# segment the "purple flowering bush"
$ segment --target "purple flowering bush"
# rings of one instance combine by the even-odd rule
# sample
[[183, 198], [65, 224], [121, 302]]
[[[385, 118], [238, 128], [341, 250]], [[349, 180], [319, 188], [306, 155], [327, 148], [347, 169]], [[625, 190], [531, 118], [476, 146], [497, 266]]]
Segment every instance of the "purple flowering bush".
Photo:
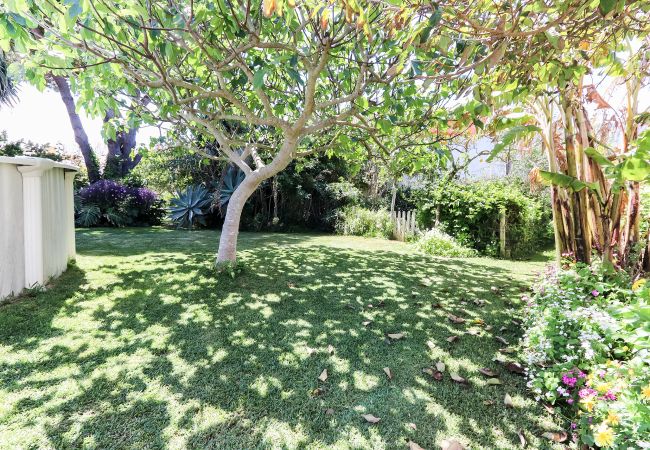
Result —
[[650, 314], [648, 303], [650, 293], [642, 279], [633, 284], [625, 272], [606, 271], [597, 265], [566, 264], [560, 269], [549, 267], [530, 298], [525, 298], [529, 306], [522, 343], [529, 388], [537, 400], [558, 406], [566, 421], [567, 429], [577, 443], [597, 448], [650, 448], [650, 332], [639, 325], [638, 314]]
[[113, 180], [100, 180], [76, 192], [76, 220], [78, 225], [86, 227], [97, 226], [147, 226], [160, 224], [165, 211], [163, 202], [155, 192], [143, 187], [132, 187], [121, 184]]

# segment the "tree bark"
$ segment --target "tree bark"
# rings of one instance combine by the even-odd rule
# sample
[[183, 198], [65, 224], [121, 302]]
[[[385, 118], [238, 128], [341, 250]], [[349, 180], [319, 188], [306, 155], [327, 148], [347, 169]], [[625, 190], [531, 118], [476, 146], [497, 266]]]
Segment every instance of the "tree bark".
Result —
[[299, 140], [298, 136], [287, 136], [279, 152], [270, 164], [259, 167], [255, 170], [247, 173], [245, 178], [235, 190], [229, 200], [221, 233], [216, 261], [217, 266], [226, 263], [234, 263], [236, 259], [237, 245], [241, 215], [246, 202], [263, 181], [272, 177], [287, 167], [292, 160]]
[[81, 122], [79, 115], [77, 114], [74, 99], [72, 96], [68, 82], [65, 77], [52, 75], [52, 79], [57, 86], [62, 100], [66, 108], [70, 122], [72, 127], [76, 142], [82, 154], [88, 174], [89, 181], [92, 183], [100, 179], [99, 167], [86, 133]]

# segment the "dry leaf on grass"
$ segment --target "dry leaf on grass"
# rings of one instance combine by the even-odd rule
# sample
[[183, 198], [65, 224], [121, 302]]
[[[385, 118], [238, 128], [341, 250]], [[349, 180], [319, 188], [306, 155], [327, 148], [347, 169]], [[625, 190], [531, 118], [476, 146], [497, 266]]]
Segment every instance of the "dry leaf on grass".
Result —
[[408, 428], [409, 428], [413, 430], [417, 430], [417, 427], [415, 423], [409, 423], [407, 424]]
[[504, 354], [511, 354], [516, 352], [516, 350], [514, 348], [510, 347], [506, 347], [504, 348], [500, 348], [499, 351], [500, 352]]
[[441, 444], [441, 450], [465, 450], [465, 448], [459, 441], [455, 440], [443, 440]]
[[379, 423], [381, 419], [371, 414], [365, 414], [361, 416], [369, 423], [374, 424]]
[[548, 413], [553, 414], [554, 412], [554, 407], [553, 407], [550, 405], [546, 404], [542, 404], [545, 409]]
[[460, 384], [466, 384], [467, 382], [468, 381], [456, 373], [451, 373], [450, 376], [452, 380]]
[[524, 373], [524, 369], [520, 364], [513, 362], [509, 362], [505, 364], [506, 369], [511, 372], [514, 373], [522, 374]]
[[334, 410], [333, 408], [329, 408], [325, 410], [325, 414], [328, 415], [332, 415], [334, 414]]
[[527, 443], [527, 442], [524, 435], [523, 436], [523, 431], [519, 430], [521, 431], [518, 431], [518, 435], [520, 442], [520, 444], [522, 448], [526, 447]]
[[388, 338], [389, 338], [393, 340], [399, 340], [403, 338], [405, 336], [404, 333], [389, 333], [387, 334]]
[[393, 376], [391, 371], [390, 368], [386, 367], [382, 368], [389, 380], [392, 380]]
[[479, 372], [484, 375], [488, 377], [497, 377], [498, 375], [499, 374], [489, 368], [485, 367], [479, 369]]
[[487, 384], [490, 385], [500, 385], [502, 384], [500, 380], [497, 378], [491, 378], [487, 380]]
[[494, 405], [495, 402], [492, 400], [484, 400], [483, 403], [485, 406], [489, 406]]
[[452, 343], [456, 341], [456, 339], [457, 341], [459, 337], [460, 336], [454, 335], [447, 338], [448, 343], [449, 342]]
[[439, 362], [436, 363], [436, 369], [441, 372], [444, 372], [446, 367], [444, 363], [439, 361]]
[[324, 369], [321, 373], [318, 378], [320, 381], [324, 382], [327, 380], [328, 376], [327, 369]]
[[333, 355], [335, 351], [334, 347], [332, 345], [328, 345], [327, 350], [330, 355]]
[[414, 442], [409, 440], [408, 442], [408, 446], [409, 450], [424, 450], [424, 448]]
[[509, 394], [505, 394], [504, 401], [504, 405], [507, 407], [514, 408], [513, 400]]
[[422, 373], [425, 373], [429, 375], [437, 381], [441, 381], [443, 377], [443, 373], [441, 371], [435, 370], [431, 368], [424, 368]]
[[563, 431], [559, 432], [546, 432], [542, 434], [543, 437], [552, 441], [560, 443], [566, 441], [568, 437], [567, 433]]
[[366, 321], [362, 322], [363, 326], [367, 326], [366, 327], [370, 325], [373, 322], [371, 321]]
[[325, 390], [322, 388], [316, 388], [311, 391], [311, 396], [313, 397], [317, 397], [325, 393]]
[[509, 344], [509, 342], [504, 338], [500, 336], [495, 336], [495, 339], [502, 344], [508, 346]]
[[448, 314], [448, 319], [453, 323], [457, 324], [461, 324], [465, 323], [466, 320], [463, 318], [456, 316], [452, 314]]

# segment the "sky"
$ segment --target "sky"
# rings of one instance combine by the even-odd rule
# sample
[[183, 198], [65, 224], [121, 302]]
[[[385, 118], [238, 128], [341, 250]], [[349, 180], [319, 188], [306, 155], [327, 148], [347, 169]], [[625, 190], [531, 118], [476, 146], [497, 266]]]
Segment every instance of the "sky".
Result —
[[[6, 131], [10, 140], [23, 140], [43, 144], [48, 143], [53, 144], [62, 143], [65, 153], [77, 153], [78, 149], [65, 107], [58, 93], [50, 89], [40, 93], [34, 86], [23, 83], [18, 86], [18, 99], [13, 106], [0, 105], [0, 131]], [[79, 114], [92, 147], [101, 155], [105, 154], [106, 146], [101, 136], [102, 122], [100, 118], [91, 118], [80, 110]], [[158, 129], [151, 127], [140, 129], [137, 138], [138, 144], [148, 144], [150, 137], [158, 136]]]

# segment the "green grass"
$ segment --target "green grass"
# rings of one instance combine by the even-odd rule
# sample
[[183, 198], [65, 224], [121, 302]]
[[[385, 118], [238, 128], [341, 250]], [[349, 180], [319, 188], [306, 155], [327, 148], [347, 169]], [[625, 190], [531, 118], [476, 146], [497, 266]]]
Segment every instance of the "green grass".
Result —
[[[521, 331], [510, 320], [523, 314], [518, 297], [544, 262], [516, 262], [487, 259], [438, 259], [417, 254], [409, 244], [372, 239], [321, 235], [241, 234], [240, 259], [247, 269], [234, 279], [215, 276], [211, 267], [219, 236], [213, 231], [184, 232], [159, 229], [95, 230], [78, 232], [78, 261], [49, 290], [0, 306], [0, 448], [238, 448], [405, 448], [409, 439], [428, 449], [438, 448], [443, 439], [454, 438], [475, 449], [519, 448], [518, 430], [523, 430], [530, 447], [544, 446], [540, 434], [554, 423], [544, 410], [527, 396], [523, 377], [508, 373], [493, 360], [502, 345], [493, 338], [498, 334], [515, 343]], [[444, 381], [434, 381], [421, 371], [441, 359], [448, 367]], [[488, 386], [476, 369], [487, 366], [499, 371], [503, 386]], [[447, 313], [471, 319], [483, 319], [492, 329], [450, 323]], [[469, 381], [469, 387], [454, 383], [447, 375], [454, 370]], [[367, 425], [360, 416], [368, 412], [382, 419], [378, 425]], [[453, 344], [445, 338], [475, 328], [479, 335], [464, 334]], [[386, 342], [385, 333], [405, 333], [403, 340]], [[502, 406], [506, 392], [514, 399], [515, 409]], [[316, 379], [325, 367], [330, 375], [324, 384]], [[395, 378], [389, 382], [382, 368], [389, 366]], [[503, 296], [491, 292], [492, 285], [503, 289]], [[475, 306], [473, 299], [485, 300], [485, 306]], [[445, 309], [431, 306], [439, 301]]]

